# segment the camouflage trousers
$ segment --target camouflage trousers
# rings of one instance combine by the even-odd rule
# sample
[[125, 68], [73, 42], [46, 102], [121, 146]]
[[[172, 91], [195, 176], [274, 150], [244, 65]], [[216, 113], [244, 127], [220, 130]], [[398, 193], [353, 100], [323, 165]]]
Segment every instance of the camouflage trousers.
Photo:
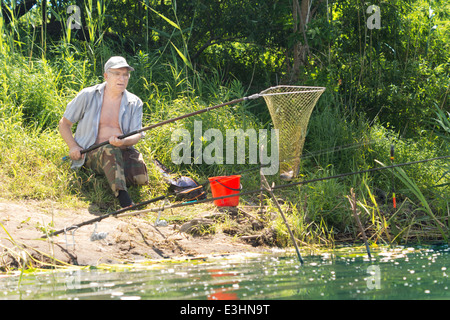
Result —
[[116, 197], [118, 196], [120, 190], [127, 190], [127, 186], [132, 185], [144, 185], [148, 183], [148, 177], [147, 168], [142, 156], [137, 150], [131, 147], [124, 149], [120, 149], [109, 144], [98, 148], [86, 154], [86, 159], [85, 166], [97, 173], [105, 176], [112, 190]]

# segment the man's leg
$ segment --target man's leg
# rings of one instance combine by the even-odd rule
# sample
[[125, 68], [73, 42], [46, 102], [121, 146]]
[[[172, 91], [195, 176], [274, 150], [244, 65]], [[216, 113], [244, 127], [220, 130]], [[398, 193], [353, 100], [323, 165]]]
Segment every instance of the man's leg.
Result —
[[93, 169], [96, 172], [105, 176], [116, 198], [118, 198], [121, 206], [123, 207], [127, 207], [133, 204], [133, 203], [127, 191], [125, 172], [125, 165], [121, 149], [110, 145], [106, 145], [88, 153], [86, 160], [86, 167]]
[[142, 156], [136, 149], [132, 148], [128, 148], [122, 151], [124, 163], [124, 169], [127, 185], [144, 185], [148, 184], [148, 174], [146, 165]]

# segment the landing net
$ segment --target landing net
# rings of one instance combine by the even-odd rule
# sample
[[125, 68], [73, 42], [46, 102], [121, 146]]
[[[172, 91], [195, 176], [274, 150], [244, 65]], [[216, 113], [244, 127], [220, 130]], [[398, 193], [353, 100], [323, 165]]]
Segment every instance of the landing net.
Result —
[[265, 90], [260, 93], [264, 98], [269, 110], [275, 129], [278, 129], [280, 177], [286, 180], [290, 180], [298, 175], [300, 163], [300, 159], [306, 136], [309, 119], [313, 109], [321, 95], [326, 89], [322, 87], [290, 86], [276, 86]]

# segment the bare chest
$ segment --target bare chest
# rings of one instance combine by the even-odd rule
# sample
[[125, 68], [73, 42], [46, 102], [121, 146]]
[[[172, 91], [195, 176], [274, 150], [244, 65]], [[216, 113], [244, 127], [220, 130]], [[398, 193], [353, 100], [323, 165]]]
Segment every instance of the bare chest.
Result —
[[98, 128], [98, 133], [96, 143], [107, 141], [113, 136], [119, 136], [123, 134], [120, 128], [119, 121], [120, 103], [120, 99], [116, 100], [108, 99], [105, 96], [102, 106]]
[[120, 100], [115, 100], [117, 101], [106, 99], [105, 99], [102, 106], [99, 124], [99, 128], [106, 127], [116, 128], [120, 128], [119, 123]]

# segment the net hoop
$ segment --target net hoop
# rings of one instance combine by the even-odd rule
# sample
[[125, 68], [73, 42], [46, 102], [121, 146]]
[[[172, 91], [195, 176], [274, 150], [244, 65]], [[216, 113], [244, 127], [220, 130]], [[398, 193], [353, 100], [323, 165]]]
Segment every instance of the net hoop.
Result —
[[[326, 89], [325, 87], [303, 86], [294, 86], [281, 85], [277, 86], [271, 87], [259, 93], [259, 96], [268, 96], [285, 95], [289, 94], [308, 93], [316, 93], [325, 91]], [[272, 91], [281, 89], [282, 88], [286, 88], [293, 89], [293, 91], [279, 92], [270, 92]]]

